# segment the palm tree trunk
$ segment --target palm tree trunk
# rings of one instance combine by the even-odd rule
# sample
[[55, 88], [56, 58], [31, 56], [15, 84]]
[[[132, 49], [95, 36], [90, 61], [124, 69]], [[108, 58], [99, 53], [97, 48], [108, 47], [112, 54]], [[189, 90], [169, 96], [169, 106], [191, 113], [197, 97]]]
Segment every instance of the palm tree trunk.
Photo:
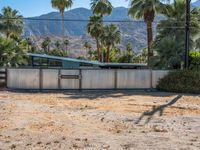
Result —
[[61, 12], [62, 20], [62, 32], [63, 42], [64, 40], [65, 35], [65, 31], [64, 18], [64, 11]]
[[107, 46], [107, 53], [106, 62], [110, 62], [110, 46]]
[[100, 63], [101, 59], [100, 46], [99, 40], [100, 39], [96, 38], [97, 49], [98, 55], [98, 60]]
[[152, 23], [153, 22], [149, 21], [145, 24], [147, 24], [147, 39], [148, 43], [147, 41], [148, 47], [148, 63], [150, 59], [150, 57], [154, 56], [153, 55], [152, 45], [153, 39], [153, 34], [152, 27]]

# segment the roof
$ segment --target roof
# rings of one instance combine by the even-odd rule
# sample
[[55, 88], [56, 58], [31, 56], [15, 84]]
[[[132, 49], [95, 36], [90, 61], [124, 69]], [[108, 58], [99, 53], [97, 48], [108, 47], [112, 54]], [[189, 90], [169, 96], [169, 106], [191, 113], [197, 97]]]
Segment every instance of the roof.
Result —
[[132, 66], [145, 67], [147, 66], [147, 64], [139, 63], [104, 63], [105, 66]]
[[147, 64], [142, 64], [136, 63], [138, 64], [128, 63], [103, 63], [96, 61], [82, 60], [73, 58], [63, 57], [49, 55], [43, 54], [38, 54], [28, 53], [27, 55], [32, 57], [36, 57], [43, 58], [52, 59], [64, 61], [68, 61], [80, 63], [83, 63], [95, 65], [102, 67], [129, 67], [127, 68], [131, 67], [129, 68], [134, 67], [147, 67]]
[[68, 61], [80, 63], [84, 63], [89, 64], [102, 66], [103, 64], [97, 61], [82, 60], [73, 58], [64, 57], [54, 56], [43, 54], [37, 54], [29, 53], [26, 55], [33, 57], [45, 58], [50, 59], [60, 60], [64, 61]]

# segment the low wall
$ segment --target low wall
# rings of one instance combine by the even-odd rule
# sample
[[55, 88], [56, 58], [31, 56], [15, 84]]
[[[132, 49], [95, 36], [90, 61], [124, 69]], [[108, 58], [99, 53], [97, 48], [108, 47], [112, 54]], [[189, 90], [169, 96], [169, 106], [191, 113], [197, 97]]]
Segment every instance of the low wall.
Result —
[[67, 90], [71, 89], [75, 90], [84, 89], [82, 90], [93, 89], [145, 89], [156, 88], [157, 83], [159, 79], [167, 75], [168, 71], [158, 70], [132, 70], [112, 69], [108, 70], [104, 69], [89, 70], [85, 69], [81, 70], [47, 69], [7, 69], [7, 87], [11, 89], [22, 89], [37, 90], [41, 89], [48, 90]]

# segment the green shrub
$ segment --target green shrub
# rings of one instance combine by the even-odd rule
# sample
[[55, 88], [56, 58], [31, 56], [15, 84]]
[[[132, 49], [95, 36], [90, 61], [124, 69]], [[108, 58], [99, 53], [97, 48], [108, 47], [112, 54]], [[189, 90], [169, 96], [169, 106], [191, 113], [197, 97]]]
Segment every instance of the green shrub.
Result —
[[190, 67], [191, 69], [195, 69], [200, 70], [200, 52], [197, 52], [195, 51], [190, 53], [190, 58], [191, 62], [190, 63]]
[[173, 92], [187, 93], [191, 93], [200, 94], [200, 70], [184, 70], [180, 71], [175, 71], [171, 72], [166, 76], [159, 81], [157, 88], [162, 91]]

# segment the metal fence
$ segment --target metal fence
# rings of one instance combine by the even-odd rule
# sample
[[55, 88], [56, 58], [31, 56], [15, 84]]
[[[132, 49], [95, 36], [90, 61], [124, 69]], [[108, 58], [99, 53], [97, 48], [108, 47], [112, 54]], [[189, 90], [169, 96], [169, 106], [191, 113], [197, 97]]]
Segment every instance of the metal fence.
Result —
[[7, 73], [6, 69], [2, 68], [0, 68], [0, 87], [6, 87]]
[[169, 71], [157, 70], [139, 70], [117, 69], [85, 69], [75, 70], [53, 69], [7, 69], [7, 86], [9, 89], [38, 90], [84, 90], [107, 89], [145, 89], [156, 88], [157, 83], [159, 79], [164, 77]]

